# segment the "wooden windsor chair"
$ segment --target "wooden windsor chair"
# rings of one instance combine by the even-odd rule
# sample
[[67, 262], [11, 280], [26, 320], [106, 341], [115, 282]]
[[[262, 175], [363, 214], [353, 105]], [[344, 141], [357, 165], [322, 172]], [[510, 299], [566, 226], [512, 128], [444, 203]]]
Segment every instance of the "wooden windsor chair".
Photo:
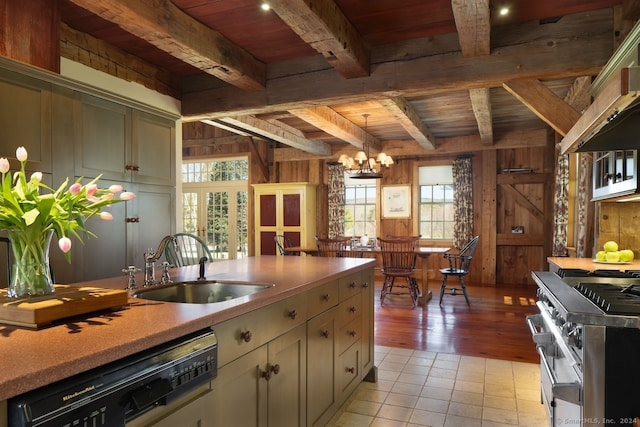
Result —
[[[382, 271], [384, 278], [380, 299], [382, 305], [387, 295], [409, 295], [415, 308], [419, 297], [419, 290], [417, 280], [414, 276], [416, 265], [417, 256], [416, 251], [419, 239], [414, 236], [406, 238], [392, 238], [388, 239], [378, 238], [378, 243], [381, 253], [383, 266]], [[404, 284], [396, 284], [396, 279], [404, 280]]]

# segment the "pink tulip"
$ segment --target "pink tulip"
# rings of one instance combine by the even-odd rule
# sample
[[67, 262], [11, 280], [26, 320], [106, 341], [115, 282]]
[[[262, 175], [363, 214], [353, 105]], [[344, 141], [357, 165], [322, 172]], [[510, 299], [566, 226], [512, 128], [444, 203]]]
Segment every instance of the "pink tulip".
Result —
[[62, 252], [65, 253], [69, 252], [71, 248], [72, 243], [70, 239], [67, 237], [63, 237], [59, 239], [58, 244], [59, 247]]
[[100, 218], [108, 221], [113, 220], [113, 215], [109, 212], [103, 211], [99, 213]]
[[21, 162], [26, 161], [28, 157], [28, 154], [26, 149], [22, 146], [16, 149], [16, 158]]
[[34, 180], [40, 182], [42, 181], [42, 172], [34, 172], [31, 176], [31, 180]]
[[98, 188], [97, 184], [88, 184], [86, 187], [86, 192], [87, 196], [91, 196], [95, 194], [97, 192]]
[[0, 172], [3, 174], [7, 173], [9, 171], [10, 167], [9, 161], [5, 158], [0, 158]]
[[134, 192], [124, 192], [120, 194], [120, 200], [129, 201], [127, 200], [132, 200], [136, 197]]
[[114, 193], [118, 193], [123, 191], [123, 189], [122, 185], [120, 185], [114, 184], [109, 187], [109, 192]]
[[82, 185], [79, 183], [73, 183], [69, 188], [70, 193], [74, 195], [78, 194], [81, 190], [82, 189]]

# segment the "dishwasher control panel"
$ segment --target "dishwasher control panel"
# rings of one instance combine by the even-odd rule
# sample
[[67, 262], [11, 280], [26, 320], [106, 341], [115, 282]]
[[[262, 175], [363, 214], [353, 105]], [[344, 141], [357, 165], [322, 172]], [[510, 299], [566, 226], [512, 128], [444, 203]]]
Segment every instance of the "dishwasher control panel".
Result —
[[160, 405], [165, 405], [178, 397], [211, 380], [217, 376], [217, 338], [213, 330], [204, 330], [172, 341], [126, 358], [10, 399], [8, 403], [9, 425], [17, 427], [121, 427], [128, 421]]

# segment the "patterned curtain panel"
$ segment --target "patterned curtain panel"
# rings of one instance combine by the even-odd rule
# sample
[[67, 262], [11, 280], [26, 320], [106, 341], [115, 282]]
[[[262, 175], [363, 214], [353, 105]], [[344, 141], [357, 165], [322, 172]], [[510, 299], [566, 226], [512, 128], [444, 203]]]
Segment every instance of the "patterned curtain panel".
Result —
[[569, 155], [558, 155], [556, 169], [555, 193], [554, 198], [554, 222], [553, 241], [552, 256], [568, 256], [567, 243], [568, 213], [568, 194], [569, 172]]
[[591, 155], [582, 152], [579, 156], [579, 173], [577, 193], [577, 206], [576, 257], [589, 257], [594, 254], [587, 254], [587, 245], [586, 241], [587, 225], [586, 221], [588, 205], [590, 201], [592, 191], [591, 187], [592, 185], [591, 176], [593, 164]]
[[345, 187], [343, 167], [341, 164], [331, 164], [329, 167], [328, 192], [328, 237], [331, 238], [344, 234], [345, 197]]
[[462, 248], [467, 242], [473, 238], [473, 210], [472, 175], [471, 158], [462, 158], [454, 160], [452, 170], [455, 190], [454, 195], [454, 220], [455, 224], [453, 245], [457, 248]]

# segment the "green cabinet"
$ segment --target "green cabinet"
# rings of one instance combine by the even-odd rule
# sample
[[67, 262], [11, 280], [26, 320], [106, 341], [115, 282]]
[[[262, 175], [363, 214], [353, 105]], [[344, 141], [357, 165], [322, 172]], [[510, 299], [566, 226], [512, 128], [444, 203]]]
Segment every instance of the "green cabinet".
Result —
[[173, 186], [175, 182], [175, 121], [137, 110], [119, 103], [87, 94], [79, 93], [75, 114], [79, 127], [79, 140], [76, 146], [76, 176], [95, 177], [100, 175], [105, 179], [127, 182]]
[[[113, 205], [110, 210], [114, 214], [115, 222], [92, 221], [88, 227], [99, 239], [89, 238], [84, 242], [86, 250], [77, 258], [81, 268], [76, 269], [75, 281], [117, 276], [127, 266], [132, 265], [142, 268], [144, 264], [143, 253], [150, 248], [155, 249], [162, 238], [175, 230], [175, 121], [138, 110], [114, 101], [83, 93], [76, 93], [74, 112], [76, 127], [75, 162], [75, 176], [88, 179], [100, 176], [99, 186], [119, 184], [136, 194], [136, 198], [124, 204]], [[91, 253], [91, 258], [83, 259], [86, 253]]]
[[31, 171], [38, 171], [49, 174], [52, 170], [51, 151], [51, 84], [32, 77], [0, 68], [0, 156], [9, 159], [12, 163], [12, 168], [17, 168], [19, 164], [15, 158], [15, 150], [20, 146], [25, 147], [28, 153], [27, 169]]
[[306, 421], [306, 325], [302, 324], [293, 329], [223, 366], [219, 368], [217, 377], [214, 381], [214, 391], [212, 395], [210, 415], [213, 425], [220, 425], [252, 427], [252, 426], [299, 427], [304, 426]]
[[369, 286], [373, 273], [373, 268], [350, 274], [338, 280], [329, 280], [305, 292], [234, 318], [213, 326], [220, 343], [218, 354], [219, 364], [218, 377], [214, 380], [210, 414], [216, 425], [260, 426], [265, 427], [324, 426], [347, 399], [373, 366], [373, 324], [365, 324], [373, 319], [373, 286]]

